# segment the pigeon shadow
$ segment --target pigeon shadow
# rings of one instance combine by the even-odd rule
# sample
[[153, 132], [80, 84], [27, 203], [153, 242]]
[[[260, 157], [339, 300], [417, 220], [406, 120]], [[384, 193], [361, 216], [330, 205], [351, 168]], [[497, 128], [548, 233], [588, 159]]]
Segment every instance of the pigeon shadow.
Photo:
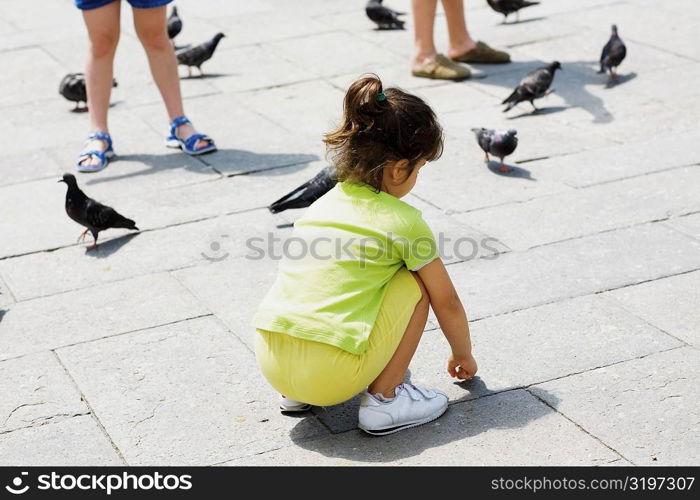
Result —
[[206, 73], [204, 74], [194, 74], [180, 77], [181, 80], [193, 80], [204, 79], [224, 77], [231, 76], [238, 76], [241, 74], [235, 73]]
[[7, 310], [1, 309], [0, 310], [0, 322], [1, 322], [4, 316], [7, 312]]
[[508, 172], [503, 172], [499, 170], [500, 166], [500, 162], [496, 161], [489, 161], [487, 168], [493, 173], [500, 176], [505, 177], [516, 178], [520, 178], [533, 181], [537, 181], [532, 176], [530, 171], [524, 168], [504, 163], [505, 166], [512, 170]]
[[[74, 108], [70, 109], [71, 114], [72, 113], [81, 114], [85, 113], [89, 111], [89, 108], [86, 104], [86, 106], [78, 108]], [[114, 107], [122, 101], [118, 100], [116, 101], [112, 102], [108, 105], [109, 109]]]
[[605, 84], [604, 88], [612, 88], [625, 83], [634, 79], [638, 76], [636, 72], [632, 72], [632, 73], [621, 75], [618, 74], [616, 80], [609, 79]]
[[115, 253], [141, 233], [137, 232], [135, 233], [130, 233], [99, 243], [96, 249], [85, 249], [85, 255], [95, 258], [106, 258]]
[[[351, 419], [352, 427], [344, 430], [335, 430], [328, 415], [308, 416], [297, 424], [290, 432], [291, 439], [299, 447], [325, 456], [366, 463], [383, 463], [405, 459], [419, 455], [430, 449], [447, 445], [454, 442], [468, 440], [495, 430], [524, 428], [534, 421], [552, 414], [553, 410], [548, 405], [557, 406], [560, 400], [551, 393], [538, 389], [538, 397], [548, 400], [547, 405], [523, 390], [519, 390], [495, 393], [489, 390], [482, 378], [476, 377], [470, 381], [455, 383], [469, 393], [466, 397], [480, 393], [484, 396], [465, 400], [452, 401], [445, 415], [434, 423], [405, 430], [401, 432], [384, 436], [379, 439], [359, 431], [349, 432], [357, 428], [357, 411], [359, 406], [354, 399], [344, 404], [346, 417]], [[315, 439], [308, 439], [308, 421], [317, 418], [327, 424], [333, 435]]]
[[111, 169], [100, 173], [99, 177], [92, 177], [84, 182], [88, 185], [97, 184], [146, 175], [152, 175], [173, 169], [179, 168], [198, 173], [211, 175], [213, 171], [222, 175], [228, 176], [258, 172], [264, 172], [269, 175], [283, 175], [302, 169], [308, 164], [318, 160], [318, 155], [299, 153], [257, 153], [245, 150], [221, 148], [214, 152], [194, 158], [178, 153], [150, 154], [136, 154], [118, 155], [114, 161], [131, 162], [142, 164], [145, 168], [130, 171], [123, 173], [125, 169]]
[[547, 19], [548, 18], [544, 16], [541, 16], [537, 17], [529, 18], [518, 21], [506, 22], [504, 21], [500, 23], [498, 24], [504, 26], [509, 26], [522, 24], [539, 21]]
[[[590, 114], [594, 123], [606, 123], [612, 121], [614, 117], [606, 107], [603, 99], [588, 90], [588, 86], [599, 86], [604, 83], [607, 78], [601, 78], [594, 66], [596, 61], [582, 61], [562, 62], [562, 71], [557, 71], [551, 88], [556, 88], [556, 95], [560, 96], [565, 102], [567, 106], [556, 106], [550, 113], [561, 111], [570, 108], [579, 108]], [[527, 73], [546, 64], [550, 61], [529, 60], [531, 61], [515, 61], [508, 64], [508, 70], [490, 73], [483, 82], [504, 87], [503, 99], [510, 93]], [[547, 97], [535, 100], [536, 105], [545, 102]], [[522, 116], [531, 116], [532, 112], [512, 117], [515, 118]], [[538, 114], [547, 114], [544, 106]], [[529, 102], [520, 104], [529, 106]]]
[[[507, 117], [506, 119], [509, 120], [540, 115], [545, 115], [557, 113], [565, 110], [571, 108], [571, 106], [551, 106], [549, 107], [545, 107], [534, 109], [530, 112], [526, 112], [516, 115]], [[522, 103], [528, 105], [530, 103]]]

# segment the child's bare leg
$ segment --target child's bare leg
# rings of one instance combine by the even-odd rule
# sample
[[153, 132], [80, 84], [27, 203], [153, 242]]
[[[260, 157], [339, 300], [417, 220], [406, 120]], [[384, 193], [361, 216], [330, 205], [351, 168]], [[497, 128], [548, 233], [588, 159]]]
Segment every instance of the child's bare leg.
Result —
[[422, 281], [417, 274], [412, 272], [421, 290], [422, 296], [416, 307], [397, 349], [388, 364], [376, 379], [370, 384], [368, 391], [372, 394], [381, 394], [387, 398], [395, 397], [395, 388], [402, 383], [410, 362], [413, 357], [427, 322], [430, 301], [429, 296]]
[[[120, 34], [120, 2], [113, 2], [102, 7], [82, 11], [85, 24], [87, 28], [90, 45], [85, 72], [88, 103], [88, 112], [91, 131], [103, 131], [108, 133], [108, 127], [107, 118], [113, 78], [113, 62]], [[103, 141], [96, 139], [91, 141], [85, 146], [85, 151], [93, 150], [104, 151], [108, 145]], [[96, 157], [92, 156], [84, 159], [82, 163], [88, 165], [98, 165], [100, 160]]]
[[[177, 117], [184, 115], [176, 57], [167, 33], [166, 6], [144, 9], [134, 8], [133, 12], [135, 29], [140, 41], [146, 52], [152, 76], [162, 96], [170, 121]], [[184, 139], [197, 132], [190, 124], [185, 124], [177, 128], [176, 134], [179, 138]], [[198, 140], [194, 148], [198, 149], [207, 146], [209, 141], [203, 140]]]

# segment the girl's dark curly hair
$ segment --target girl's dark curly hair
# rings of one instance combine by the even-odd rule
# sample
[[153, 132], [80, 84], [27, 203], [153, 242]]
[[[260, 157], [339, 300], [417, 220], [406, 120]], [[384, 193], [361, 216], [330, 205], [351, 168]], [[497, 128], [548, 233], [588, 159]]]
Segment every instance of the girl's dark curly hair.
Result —
[[394, 87], [384, 89], [381, 80], [372, 73], [357, 80], [349, 88], [344, 99], [344, 116], [338, 129], [326, 134], [324, 138], [329, 159], [334, 164], [339, 181], [363, 182], [379, 190], [381, 186], [383, 168], [387, 163], [404, 159], [409, 160], [408, 175], [422, 158], [430, 162], [440, 157], [443, 149], [442, 129], [433, 110], [421, 98]]

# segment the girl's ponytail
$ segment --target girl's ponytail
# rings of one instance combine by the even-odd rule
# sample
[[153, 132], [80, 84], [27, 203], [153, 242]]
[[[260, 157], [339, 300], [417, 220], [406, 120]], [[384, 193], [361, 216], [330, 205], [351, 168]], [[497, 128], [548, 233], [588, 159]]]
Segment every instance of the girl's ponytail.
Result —
[[421, 158], [430, 161], [438, 158], [442, 152], [442, 130], [432, 109], [420, 98], [396, 88], [385, 89], [378, 76], [369, 73], [352, 83], [346, 93], [343, 105], [343, 119], [338, 128], [324, 136], [330, 158], [334, 165], [340, 181], [361, 182], [371, 185], [376, 189], [380, 189], [383, 166], [389, 162], [408, 158], [411, 169]]

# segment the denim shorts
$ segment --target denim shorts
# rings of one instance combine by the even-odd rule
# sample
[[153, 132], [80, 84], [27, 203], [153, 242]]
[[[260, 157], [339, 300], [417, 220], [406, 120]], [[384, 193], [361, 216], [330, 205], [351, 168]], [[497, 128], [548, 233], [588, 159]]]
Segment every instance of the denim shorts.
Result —
[[[128, 0], [129, 4], [134, 8], [147, 9], [163, 6], [168, 4], [173, 0]], [[98, 8], [113, 2], [117, 0], [74, 0], [77, 7], [82, 10], [90, 10]]]

